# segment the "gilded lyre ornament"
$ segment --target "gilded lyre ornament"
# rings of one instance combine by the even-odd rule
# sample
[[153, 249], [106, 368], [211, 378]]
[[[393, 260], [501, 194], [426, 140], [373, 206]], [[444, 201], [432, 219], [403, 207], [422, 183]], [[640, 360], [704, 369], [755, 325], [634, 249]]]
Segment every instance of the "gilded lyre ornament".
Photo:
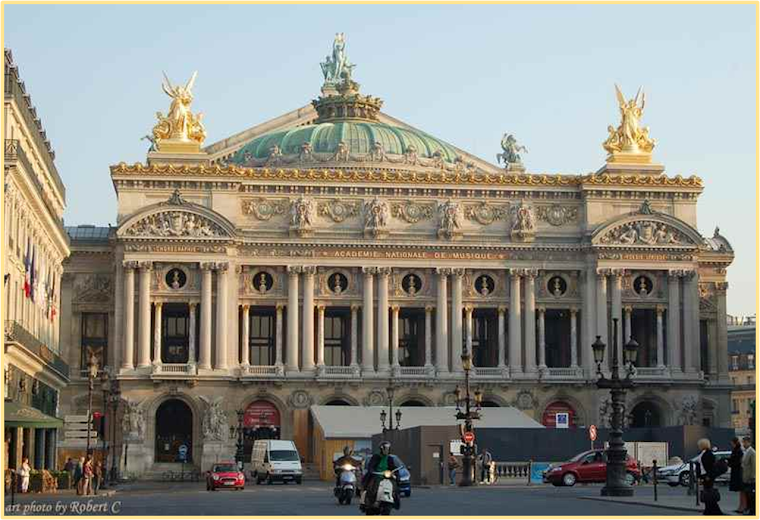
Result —
[[648, 162], [650, 154], [655, 146], [655, 141], [649, 137], [649, 128], [639, 126], [645, 105], [645, 95], [641, 87], [635, 97], [627, 101], [618, 86], [615, 85], [616, 93], [621, 114], [621, 123], [616, 129], [608, 125], [609, 136], [603, 144], [604, 149], [610, 154], [608, 160], [627, 160], [635, 162]]
[[193, 114], [189, 108], [193, 100], [192, 89], [197, 75], [195, 71], [185, 86], [177, 85], [172, 85], [165, 73], [162, 85], [164, 91], [172, 100], [168, 113], [165, 117], [162, 112], [157, 112], [158, 123], [153, 127], [153, 135], [158, 152], [197, 152], [205, 139], [206, 132], [202, 122], [202, 113]]

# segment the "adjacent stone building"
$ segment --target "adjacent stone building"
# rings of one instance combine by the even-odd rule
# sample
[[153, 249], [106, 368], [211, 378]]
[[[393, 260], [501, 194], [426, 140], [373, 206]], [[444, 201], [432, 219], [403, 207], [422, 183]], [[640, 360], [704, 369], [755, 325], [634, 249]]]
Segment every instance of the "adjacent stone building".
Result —
[[652, 159], [653, 140], [639, 122], [643, 106], [638, 97], [627, 102], [619, 92], [622, 122], [608, 131], [608, 161], [592, 174], [530, 174], [521, 162], [522, 149], [511, 134], [502, 140], [504, 168], [491, 164], [382, 112], [382, 100], [360, 93], [341, 40], [323, 66], [325, 80], [320, 97], [308, 105], [203, 148], [204, 124], [191, 110], [193, 77], [186, 85], [163, 85], [172, 102], [168, 115], [160, 114], [146, 163], [112, 165], [111, 175], [118, 199], [116, 228], [71, 228], [72, 256], [65, 264], [64, 288], [67, 357], [76, 374], [64, 401], [67, 413], [80, 414], [86, 403], [86, 382], [78, 378], [87, 347], [94, 347], [121, 391], [116, 446], [122, 472], [146, 475], [177, 461], [179, 445], [188, 446], [190, 461], [198, 467], [234, 454], [237, 411], [241, 410], [247, 442], [270, 435], [295, 439], [304, 457], [312, 459], [313, 421], [308, 408], [314, 404], [382, 405], [387, 384], [394, 381], [397, 405], [437, 406], [453, 404], [455, 387], [463, 382], [461, 355], [465, 348], [474, 354], [474, 385], [483, 390], [485, 406], [516, 406], [550, 427], [558, 412], [569, 412], [571, 428], [605, 423], [608, 393], [595, 389], [596, 372], [591, 346], [598, 334], [612, 350], [614, 322], [618, 322], [617, 348], [633, 336], [640, 344], [635, 390], [628, 394], [627, 411], [632, 425], [731, 424], [726, 339], [726, 270], [734, 258], [731, 246], [718, 231], [706, 238], [697, 231], [697, 200], [704, 187], [699, 177], [668, 176]]
[[60, 293], [63, 260], [69, 255], [68, 236], [64, 230], [62, 217], [65, 206], [65, 189], [54, 163], [55, 155], [10, 51], [5, 48], [4, 135], [4, 191], [3, 210], [4, 232], [2, 252], [4, 267], [4, 410], [5, 448], [4, 469], [19, 467], [23, 457], [28, 457], [32, 467], [54, 469], [56, 462], [56, 446], [60, 427], [59, 400], [63, 389], [69, 380], [69, 366], [60, 355]]
[[750, 430], [750, 425], [752, 418], [752, 407], [756, 397], [756, 368], [755, 361], [756, 339], [756, 325], [754, 317], [742, 319], [730, 319], [727, 332], [728, 341], [729, 372], [732, 385], [731, 396], [732, 425], [739, 433], [748, 434]]

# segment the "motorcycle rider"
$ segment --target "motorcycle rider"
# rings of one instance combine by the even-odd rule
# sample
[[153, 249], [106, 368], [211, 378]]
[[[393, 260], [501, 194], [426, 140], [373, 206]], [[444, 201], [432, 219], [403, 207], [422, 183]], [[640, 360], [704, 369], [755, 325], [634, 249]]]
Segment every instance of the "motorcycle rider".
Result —
[[[365, 472], [362, 483], [362, 488], [367, 491], [366, 495], [365, 504], [372, 504], [375, 503], [378, 486], [381, 478], [374, 473], [382, 473], [387, 470], [392, 472], [397, 469], [394, 459], [391, 455], [391, 443], [388, 441], [383, 441], [379, 446], [378, 452], [372, 455]], [[397, 482], [394, 474], [393, 480], [394, 498], [394, 508], [399, 510], [400, 504], [400, 500], [397, 487]]]
[[343, 449], [343, 456], [339, 458], [334, 461], [334, 470], [336, 477], [336, 487], [340, 486], [340, 475], [343, 466], [347, 464], [357, 468], [357, 461], [353, 457], [353, 448], [347, 445]]

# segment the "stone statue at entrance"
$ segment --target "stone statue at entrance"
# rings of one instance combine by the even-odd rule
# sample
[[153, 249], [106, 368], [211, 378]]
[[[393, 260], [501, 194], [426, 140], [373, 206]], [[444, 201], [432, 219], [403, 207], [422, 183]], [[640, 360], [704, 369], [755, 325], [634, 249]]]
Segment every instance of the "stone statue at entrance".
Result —
[[226, 435], [228, 426], [227, 415], [222, 406], [223, 401], [223, 397], [208, 398], [203, 396], [199, 397], [208, 405], [202, 423], [203, 434], [205, 440], [214, 441], [223, 441]]
[[123, 418], [122, 426], [125, 437], [131, 439], [142, 439], [145, 429], [145, 423], [141, 402], [125, 399], [126, 409]]

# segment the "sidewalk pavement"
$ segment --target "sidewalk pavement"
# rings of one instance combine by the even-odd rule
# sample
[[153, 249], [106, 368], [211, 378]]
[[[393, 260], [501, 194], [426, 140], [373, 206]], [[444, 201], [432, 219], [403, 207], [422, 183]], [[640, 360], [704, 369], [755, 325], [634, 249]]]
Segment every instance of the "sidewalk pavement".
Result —
[[[577, 497], [578, 499], [620, 503], [624, 503], [649, 506], [672, 510], [685, 511], [702, 514], [704, 510], [704, 504], [697, 505], [695, 495], [687, 495], [685, 491], [681, 494], [663, 493], [659, 493], [657, 501], [654, 501], [654, 495], [652, 487], [637, 487], [635, 490], [635, 495], [631, 497], [605, 497], [598, 494]], [[720, 489], [721, 499], [719, 503], [722, 510], [725, 515], [739, 515], [733, 511], [738, 508], [739, 500], [738, 493], [731, 492], [724, 488]]]

